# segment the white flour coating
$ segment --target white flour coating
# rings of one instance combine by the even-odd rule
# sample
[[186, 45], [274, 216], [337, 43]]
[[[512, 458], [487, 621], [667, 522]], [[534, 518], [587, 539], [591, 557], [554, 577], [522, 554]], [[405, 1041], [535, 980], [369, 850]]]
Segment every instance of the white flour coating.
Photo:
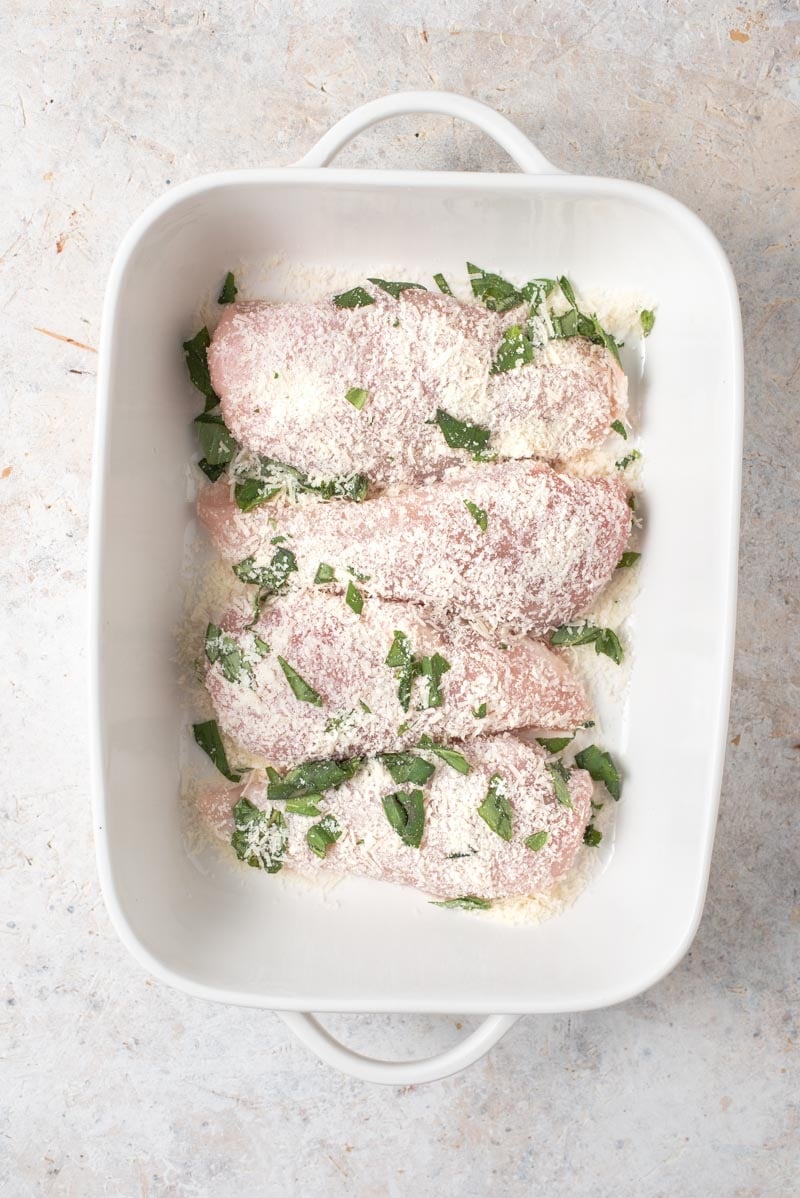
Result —
[[[403, 291], [397, 300], [370, 284], [365, 289], [374, 302], [355, 308], [339, 308], [328, 298], [313, 304], [272, 304], [250, 301], [229, 306], [220, 318], [208, 355], [213, 384], [221, 399], [225, 421], [237, 440], [250, 450], [291, 463], [316, 478], [363, 473], [375, 482], [412, 481], [437, 475], [449, 464], [469, 457], [464, 449], [449, 448], [435, 418], [440, 408], [460, 422], [492, 431], [490, 450], [502, 456], [564, 459], [602, 442], [612, 421], [626, 415], [627, 379], [608, 350], [580, 338], [551, 341], [528, 364], [493, 375], [491, 368], [506, 329], [521, 319], [517, 312], [501, 314], [436, 293], [414, 289]], [[367, 400], [360, 410], [346, 400], [352, 389], [366, 390]]]
[[[342, 597], [315, 590], [294, 591], [265, 605], [252, 631], [243, 626], [252, 616], [252, 603], [237, 604], [221, 618], [221, 625], [245, 653], [253, 680], [243, 673], [237, 681], [226, 678], [222, 660], [209, 666], [206, 681], [220, 726], [234, 741], [280, 768], [291, 768], [307, 760], [354, 756], [411, 747], [425, 734], [443, 741], [467, 739], [483, 733], [533, 725], [547, 729], [574, 728], [592, 717], [579, 684], [560, 655], [523, 635], [502, 643], [457, 618], [442, 626], [429, 622], [417, 606], [366, 599], [360, 616], [351, 610]], [[440, 655], [449, 666], [440, 679], [442, 702], [431, 707], [428, 677], [415, 678], [406, 708], [399, 696], [399, 670], [385, 663], [398, 631], [404, 635], [415, 659]], [[287, 679], [282, 658], [318, 696], [319, 703], [299, 700]], [[256, 638], [270, 647], [260, 651]]]
[[540, 633], [569, 622], [590, 603], [610, 579], [629, 536], [631, 517], [625, 487], [618, 479], [576, 479], [556, 473], [540, 463], [508, 462], [452, 468], [436, 482], [402, 488], [359, 504], [308, 498], [297, 503], [273, 500], [249, 512], [240, 511], [224, 479], [201, 491], [198, 512], [220, 552], [233, 563], [254, 555], [258, 565], [268, 565], [276, 551], [276, 535], [295, 555], [298, 569], [290, 581], [298, 587], [312, 587], [320, 562], [335, 570], [334, 589], [345, 589], [354, 571], [362, 594], [422, 603], [435, 615], [455, 610], [463, 617]]
[[[484, 737], [461, 746], [472, 768], [466, 776], [426, 752], [420, 753], [436, 766], [435, 775], [422, 787], [396, 784], [382, 763], [372, 760], [353, 780], [325, 793], [318, 806], [323, 815], [334, 815], [341, 834], [322, 860], [311, 851], [306, 840], [307, 830], [321, 818], [285, 814], [288, 843], [284, 860], [291, 869], [303, 873], [325, 870], [350, 876], [363, 876], [415, 886], [434, 896], [446, 899], [470, 894], [486, 899], [526, 894], [531, 889], [547, 890], [568, 870], [578, 850], [589, 814], [592, 785], [585, 771], [573, 770], [569, 783], [571, 807], [558, 803], [542, 752], [508, 735]], [[423, 791], [424, 831], [419, 848], [404, 844], [385, 814], [382, 797], [416, 789]], [[212, 829], [224, 839], [231, 839], [231, 810], [244, 791], [230, 787], [208, 792], [200, 800], [201, 810]], [[512, 839], [502, 839], [478, 813], [493, 777], [507, 798], [512, 811]], [[245, 796], [258, 808], [282, 810], [282, 802], [269, 802], [263, 783], [249, 785]], [[535, 852], [524, 843], [532, 834], [547, 832], [545, 844]], [[269, 849], [275, 849], [279, 835], [274, 825], [268, 829]], [[261, 830], [250, 841], [258, 850]]]

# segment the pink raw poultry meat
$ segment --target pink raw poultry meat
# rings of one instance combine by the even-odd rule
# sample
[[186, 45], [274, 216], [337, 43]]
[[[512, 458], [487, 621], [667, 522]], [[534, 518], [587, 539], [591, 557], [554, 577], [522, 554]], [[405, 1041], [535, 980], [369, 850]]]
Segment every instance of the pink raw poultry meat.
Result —
[[[491, 430], [490, 452], [501, 457], [563, 460], [603, 442], [613, 421], [626, 416], [628, 383], [609, 350], [578, 337], [550, 341], [529, 363], [502, 373], [490, 373], [505, 329], [521, 318], [513, 312], [502, 315], [422, 290], [406, 290], [396, 299], [373, 287], [374, 304], [342, 310], [329, 301], [300, 304], [249, 302], [231, 305], [220, 319], [207, 355], [213, 384], [221, 399], [225, 422], [246, 449], [292, 464], [316, 479], [364, 473], [375, 483], [408, 482], [439, 474], [445, 467], [466, 457], [464, 449], [450, 448], [435, 420], [441, 409], [459, 421]], [[354, 390], [368, 393], [360, 410], [345, 398]]]
[[462, 616], [539, 632], [567, 623], [586, 607], [612, 576], [630, 534], [631, 516], [624, 485], [618, 479], [582, 478], [559, 474], [540, 463], [505, 462], [452, 468], [439, 480], [355, 504], [305, 498], [296, 503], [269, 502], [247, 513], [239, 511], [226, 479], [202, 490], [198, 502], [199, 514], [220, 553], [233, 563], [253, 555], [259, 564], [268, 564], [275, 552], [274, 536], [283, 535], [297, 562], [296, 582], [311, 586], [320, 561], [334, 568], [338, 588], [345, 587], [355, 571], [363, 594], [423, 603], [433, 611], [455, 610]]
[[[425, 733], [439, 740], [470, 738], [481, 733], [530, 726], [548, 730], [575, 728], [591, 716], [584, 691], [560, 655], [524, 636], [510, 639], [507, 647], [458, 619], [441, 628], [428, 622], [418, 606], [366, 598], [360, 616], [339, 596], [297, 589], [265, 606], [252, 630], [245, 626], [253, 611], [246, 603], [232, 608], [220, 623], [229, 638], [207, 671], [206, 682], [222, 730], [246, 749], [281, 769], [311, 759], [351, 757], [414, 746]], [[408, 655], [437, 673], [435, 653], [450, 667], [439, 671], [440, 680], [409, 670], [410, 694], [404, 703], [401, 693], [402, 667], [386, 664], [398, 632], [403, 634]], [[292, 686], [292, 670], [301, 679]]]
[[[588, 772], [572, 769], [568, 782], [571, 807], [557, 801], [553, 781], [541, 751], [508, 735], [486, 737], [460, 746], [472, 769], [464, 776], [430, 754], [422, 754], [438, 767], [431, 780], [423, 786], [424, 829], [419, 847], [406, 846], [388, 821], [381, 799], [395, 792], [415, 789], [409, 784], [398, 786], [382, 763], [373, 760], [337, 789], [325, 791], [319, 811], [334, 815], [342, 834], [321, 859], [310, 850], [305, 836], [316, 819], [289, 814], [285, 816], [288, 841], [282, 859], [287, 868], [311, 875], [323, 870], [410, 885], [442, 899], [472, 895], [493, 899], [545, 892], [568, 871], [578, 851], [589, 816], [593, 788]], [[232, 810], [243, 792], [256, 807], [283, 811], [283, 802], [270, 803], [264, 782], [252, 782], [246, 787], [208, 792], [200, 800], [201, 815], [219, 837], [229, 841], [233, 830]], [[493, 778], [499, 776], [512, 811], [512, 839], [506, 842], [477, 814]], [[525, 841], [536, 833], [546, 832], [545, 844], [537, 851], [526, 846]], [[254, 830], [244, 857], [259, 854], [258, 830]]]

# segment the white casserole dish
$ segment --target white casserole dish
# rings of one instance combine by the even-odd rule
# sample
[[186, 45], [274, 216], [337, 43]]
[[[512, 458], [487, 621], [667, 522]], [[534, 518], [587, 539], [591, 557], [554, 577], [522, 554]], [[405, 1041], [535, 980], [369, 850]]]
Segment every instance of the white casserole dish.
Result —
[[[709, 230], [681, 204], [645, 186], [600, 178], [572, 177], [555, 170], [507, 120], [473, 101], [442, 93], [413, 93], [375, 101], [339, 123], [296, 168], [221, 173], [184, 184], [154, 203], [128, 232], [115, 259], [106, 294], [101, 347], [91, 537], [91, 639], [93, 786], [99, 871], [107, 905], [122, 940], [150, 973], [196, 996], [282, 1011], [567, 1012], [604, 1006], [634, 996], [664, 976], [685, 954], [700, 920], [709, 870], [724, 751], [733, 649], [742, 426], [742, 347], [737, 293], [730, 266]], [[203, 871], [186, 851], [179, 795], [178, 746], [189, 721], [177, 688], [173, 635], [182, 610], [183, 543], [194, 512], [186, 493], [186, 463], [196, 452], [186, 407], [181, 341], [191, 334], [197, 301], [236, 262], [276, 255], [334, 265], [362, 263], [365, 276], [387, 263], [414, 260], [454, 275], [468, 258], [502, 272], [571, 275], [582, 287], [599, 286], [656, 297], [658, 327], [649, 342], [640, 432], [645, 465], [646, 539], [634, 621], [632, 678], [616, 742], [608, 745], [625, 767], [625, 796], [617, 811], [613, 861], [565, 914], [540, 926], [514, 927], [433, 908], [419, 895], [361, 880], [343, 882], [333, 904], [300, 887], [289, 902], [262, 874], [231, 861]], [[440, 111], [473, 121], [502, 144], [525, 173], [516, 175], [328, 170], [323, 166], [354, 134], [391, 114]], [[294, 1015], [292, 1025], [322, 1056], [350, 1072], [384, 1082], [421, 1081], [451, 1073], [485, 1051], [513, 1021], [498, 1016], [442, 1059], [404, 1064], [365, 1062], [334, 1043], [313, 1021]]]

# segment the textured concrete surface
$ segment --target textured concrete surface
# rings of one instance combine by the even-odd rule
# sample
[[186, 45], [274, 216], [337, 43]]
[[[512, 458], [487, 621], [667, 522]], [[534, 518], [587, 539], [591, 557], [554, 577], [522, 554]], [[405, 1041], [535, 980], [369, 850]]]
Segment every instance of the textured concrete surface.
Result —
[[[442, 3], [172, 2], [6, 0], [0, 53], [0, 144], [4, 198], [0, 208], [3, 434], [0, 456], [3, 753], [1, 866], [0, 1191], [5, 1195], [402, 1195], [412, 1193], [720, 1198], [794, 1195], [798, 1185], [798, 687], [798, 394], [800, 347], [795, 241], [799, 224], [798, 6], [791, 2], [560, 0], [503, 5], [464, 0]], [[177, 182], [217, 168], [290, 163], [337, 118], [368, 97], [410, 87], [450, 88], [497, 105], [565, 169], [645, 180], [688, 202], [719, 235], [738, 275], [744, 312], [748, 375], [738, 652], [722, 808], [706, 913], [693, 949], [671, 976], [643, 997], [603, 1013], [522, 1020], [489, 1059], [454, 1080], [413, 1090], [378, 1090], [334, 1075], [292, 1042], [274, 1015], [206, 1006], [156, 984], [130, 960], [109, 926], [95, 877], [88, 806], [84, 644], [87, 518], [98, 328], [106, 272], [120, 236], [149, 200]], [[345, 156], [351, 163], [508, 169], [502, 154], [469, 129], [432, 117], [398, 122], [361, 139]], [[411, 1056], [450, 1043], [461, 1020], [333, 1017], [329, 1023], [363, 1049]]]

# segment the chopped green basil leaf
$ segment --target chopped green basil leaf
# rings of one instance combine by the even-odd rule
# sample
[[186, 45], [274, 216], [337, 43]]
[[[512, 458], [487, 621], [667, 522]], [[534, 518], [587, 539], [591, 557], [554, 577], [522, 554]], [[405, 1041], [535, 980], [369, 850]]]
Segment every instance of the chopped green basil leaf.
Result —
[[466, 895], [442, 901], [432, 901], [432, 905], [447, 909], [488, 910], [492, 905], [491, 901], [472, 895]]
[[233, 571], [243, 583], [257, 585], [260, 589], [260, 598], [262, 599], [269, 595], [277, 595], [285, 592], [290, 575], [298, 570], [294, 553], [290, 550], [280, 547], [275, 552], [268, 566], [256, 566], [254, 557], [250, 556], [233, 567]]
[[206, 398], [206, 412], [219, 403], [219, 399], [211, 383], [207, 357], [207, 351], [211, 341], [210, 335], [207, 328], [203, 327], [193, 338], [183, 343], [183, 348], [187, 367], [190, 379], [193, 384]]
[[555, 279], [545, 278], [538, 278], [528, 282], [521, 290], [521, 295], [526, 302], [529, 302], [534, 310], [540, 306], [544, 299], [548, 297], [555, 288], [557, 284]]
[[317, 569], [314, 579], [314, 584], [326, 584], [335, 581], [335, 572], [333, 567], [325, 563], [320, 563]]
[[451, 667], [449, 662], [438, 653], [434, 653], [431, 657], [424, 656], [419, 663], [419, 673], [423, 676], [428, 678], [428, 687], [427, 708], [440, 708], [443, 703], [443, 694], [441, 688], [441, 681], [443, 674], [449, 671]]
[[359, 700], [359, 705], [362, 711], [368, 714], [372, 714], [371, 708], [362, 700]]
[[217, 466], [224, 465], [231, 461], [237, 452], [238, 445], [226, 426], [220, 412], [208, 410], [195, 418], [194, 422], [205, 462], [211, 466]]
[[558, 803], [571, 809], [573, 808], [568, 786], [570, 772], [559, 760], [547, 763], [546, 768], [550, 775], [553, 785], [555, 796]]
[[550, 643], [554, 646], [573, 646], [594, 643], [597, 654], [603, 654], [611, 658], [616, 664], [620, 664], [623, 658], [623, 650], [616, 633], [610, 629], [602, 629], [588, 623], [583, 625], [565, 625], [557, 629], [551, 634]]
[[371, 305], [375, 303], [374, 299], [362, 286], [357, 286], [348, 291], [334, 296], [332, 301], [337, 308], [344, 309], [352, 309]]
[[503, 337], [490, 371], [492, 375], [506, 372], [532, 361], [534, 356], [534, 343], [530, 329], [526, 326], [515, 324], [504, 330]]
[[413, 683], [420, 671], [420, 663], [414, 658], [407, 635], [401, 631], [395, 629], [393, 641], [385, 661], [386, 665], [397, 670], [398, 692], [398, 698], [404, 711], [408, 711]]
[[441, 408], [436, 411], [435, 421], [439, 427], [449, 448], [464, 449], [474, 454], [484, 455], [487, 451], [491, 434], [490, 430], [484, 427], [465, 423], [452, 416]]
[[558, 738], [537, 738], [537, 742], [551, 754], [556, 754], [560, 752], [569, 745], [574, 738], [574, 734], [570, 736]]
[[427, 750], [435, 755], [458, 772], [465, 775], [470, 772], [471, 766], [465, 757], [459, 752], [436, 744], [429, 735], [423, 734], [418, 743], [418, 747]]
[[639, 450], [633, 449], [632, 452], [616, 462], [616, 469], [623, 470], [631, 463], [640, 459], [641, 458], [641, 454]]
[[287, 799], [284, 808], [286, 814], [292, 814], [309, 818], [316, 818], [322, 814], [318, 806], [322, 796], [316, 794]]
[[288, 846], [288, 837], [284, 815], [277, 810], [263, 811], [252, 804], [248, 799], [242, 798], [237, 803], [233, 811], [234, 829], [231, 839], [231, 844], [240, 860], [245, 861], [249, 866], [262, 869], [271, 874], [277, 873], [282, 867], [282, 859]]
[[419, 848], [424, 830], [424, 803], [422, 790], [415, 789], [410, 792], [395, 792], [382, 798], [382, 804], [388, 821], [407, 846]]
[[364, 602], [362, 593], [354, 585], [351, 580], [348, 582], [345, 598], [347, 604], [355, 614], [359, 615], [362, 613]]
[[473, 518], [481, 530], [485, 533], [488, 523], [488, 517], [486, 511], [482, 509], [472, 502], [468, 500], [464, 500], [465, 505]]
[[359, 581], [364, 583], [369, 581], [371, 576], [358, 571], [352, 567], [347, 566], [347, 572]]
[[350, 779], [360, 770], [364, 763], [363, 758], [353, 758], [339, 761], [329, 760], [306, 762], [288, 771], [283, 778], [273, 769], [268, 769], [269, 782], [267, 796], [270, 801], [285, 800], [319, 795], [326, 790], [337, 788]]
[[548, 830], [540, 830], [527, 837], [524, 842], [527, 848], [535, 852], [541, 851], [548, 839]]
[[236, 287], [234, 273], [229, 271], [226, 275], [223, 285], [217, 300], [218, 304], [229, 304], [234, 302], [239, 289]]
[[410, 289], [418, 289], [427, 290], [422, 284], [408, 282], [395, 282], [389, 281], [379, 278], [368, 278], [368, 281], [377, 286], [394, 298], [398, 299], [401, 292]]
[[632, 567], [641, 558], [641, 553], [633, 551], [624, 551], [617, 565], [617, 568], [623, 568]]
[[474, 296], [482, 301], [485, 307], [494, 312], [505, 312], [518, 306], [524, 302], [524, 295], [515, 286], [495, 273], [488, 272], [477, 266], [468, 262], [467, 267]]
[[595, 642], [595, 649], [597, 654], [609, 657], [615, 664], [619, 665], [623, 658], [623, 651], [622, 646], [616, 634], [612, 629], [600, 629]]
[[205, 653], [208, 660], [212, 665], [219, 661], [223, 677], [231, 683], [239, 683], [244, 675], [251, 685], [255, 679], [252, 665], [237, 642], [230, 636], [222, 632], [219, 626], [209, 623], [205, 635]]
[[437, 273], [433, 275], [434, 281], [441, 292], [446, 295], [451, 296], [453, 295], [452, 290], [442, 273]]
[[362, 410], [368, 398], [368, 393], [364, 388], [349, 388], [344, 398], [357, 410]]
[[226, 753], [216, 721], [212, 719], [203, 723], [193, 725], [194, 739], [201, 749], [205, 752], [222, 775], [232, 782], [237, 782], [241, 780], [242, 774], [232, 769], [228, 762]]
[[210, 465], [206, 458], [201, 458], [198, 462], [199, 467], [209, 479], [211, 482], [215, 482], [224, 473], [226, 466], [222, 463], [215, 465]]
[[590, 823], [585, 830], [583, 839], [583, 843], [590, 847], [596, 847], [602, 842], [602, 834], [594, 825]]
[[477, 719], [482, 719], [486, 717], [487, 713], [487, 704], [484, 700], [478, 707], [472, 710], [471, 714]]
[[643, 335], [645, 338], [649, 336], [653, 329], [655, 321], [655, 313], [651, 310], [642, 310], [640, 314], [640, 319]]
[[262, 503], [267, 502], [285, 490], [291, 494], [298, 492], [318, 494], [323, 500], [342, 499], [360, 502], [366, 497], [369, 481], [366, 476], [358, 474], [311, 484], [308, 476], [291, 465], [261, 456], [256, 474], [236, 482], [235, 496], [238, 507], [244, 511], [249, 511]]
[[244, 512], [248, 512], [277, 496], [282, 488], [273, 486], [264, 480], [251, 478], [235, 485], [235, 498], [238, 508]]
[[614, 338], [603, 329], [595, 315], [589, 316], [579, 310], [572, 286], [567, 278], [563, 276], [558, 280], [561, 291], [572, 309], [562, 316], [551, 317], [555, 338], [567, 338], [580, 335], [595, 344], [603, 345], [619, 363], [618, 346]]
[[270, 645], [256, 634], [253, 634], [254, 647], [260, 656], [266, 656], [270, 651]]
[[401, 785], [409, 783], [419, 786], [428, 781], [435, 771], [435, 766], [415, 754], [408, 752], [378, 754], [378, 759], [385, 767], [396, 784]]
[[324, 705], [321, 697], [297, 672], [283, 657], [278, 656], [277, 660], [296, 699], [320, 707]]
[[325, 859], [328, 847], [336, 842], [341, 837], [341, 829], [334, 815], [328, 812], [318, 824], [313, 825], [307, 830], [306, 837], [309, 848], [319, 857]]
[[588, 771], [593, 780], [602, 782], [613, 799], [617, 801], [621, 798], [621, 777], [609, 753], [600, 749], [595, 745], [590, 745], [575, 756], [575, 765]]
[[494, 774], [490, 779], [488, 791], [478, 810], [479, 815], [496, 834], [506, 841], [511, 841], [513, 833], [513, 810], [507, 796], [507, 788], [504, 779], [498, 774]]
[[622, 421], [618, 419], [612, 422], [610, 426], [613, 430], [625, 440], [627, 440], [627, 431]]

